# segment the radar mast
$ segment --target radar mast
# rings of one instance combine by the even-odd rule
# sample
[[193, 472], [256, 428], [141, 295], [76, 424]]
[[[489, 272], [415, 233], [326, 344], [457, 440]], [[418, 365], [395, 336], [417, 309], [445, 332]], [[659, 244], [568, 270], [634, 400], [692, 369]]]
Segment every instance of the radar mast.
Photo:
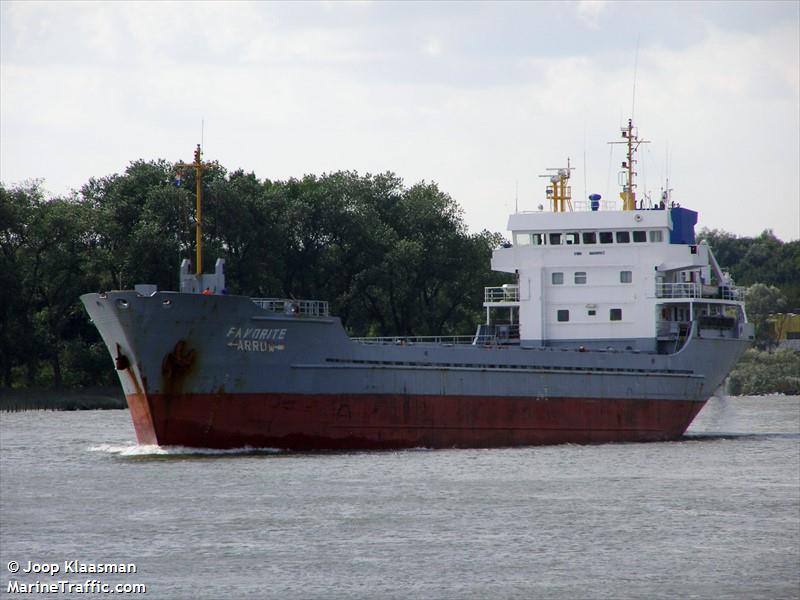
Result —
[[568, 158], [566, 167], [554, 168], [548, 168], [545, 170], [555, 172], [551, 174], [539, 175], [539, 177], [545, 177], [549, 178], [551, 184], [546, 189], [546, 193], [548, 200], [550, 200], [552, 212], [564, 212], [573, 210], [571, 200], [571, 186], [567, 185], [571, 175], [571, 171], [575, 169], [570, 166], [570, 159]]
[[620, 184], [622, 187], [620, 194], [623, 204], [622, 210], [636, 210], [635, 176], [638, 174], [635, 170], [634, 166], [637, 161], [635, 157], [639, 145], [651, 142], [638, 139], [638, 130], [634, 126], [632, 118], [628, 120], [627, 126], [621, 128], [622, 141], [608, 142], [610, 144], [623, 144], [627, 145], [626, 160], [621, 163], [623, 171], [620, 172]]

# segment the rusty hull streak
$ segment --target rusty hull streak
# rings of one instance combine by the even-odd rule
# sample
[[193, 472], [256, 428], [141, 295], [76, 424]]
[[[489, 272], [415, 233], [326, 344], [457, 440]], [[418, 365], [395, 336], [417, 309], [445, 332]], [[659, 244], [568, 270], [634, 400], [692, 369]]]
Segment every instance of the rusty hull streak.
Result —
[[115, 364], [115, 368], [120, 371], [122, 371], [130, 368], [130, 362], [127, 356], [123, 354], [119, 342], [116, 345], [116, 355], [114, 358]]
[[[171, 351], [167, 352], [162, 361], [161, 370], [161, 384], [160, 395], [163, 399], [162, 409], [156, 419], [151, 421], [152, 436], [158, 439], [160, 433], [172, 427], [171, 422], [174, 417], [172, 409], [173, 403], [178, 401], [185, 396], [184, 390], [194, 371], [196, 364], [197, 353], [185, 339], [179, 339]], [[152, 391], [148, 398], [148, 403], [151, 399]]]
[[[144, 387], [137, 378], [126, 356], [122, 355], [127, 365], [123, 372], [129, 377], [132, 384], [135, 389], [135, 393], [126, 395], [126, 400], [129, 408], [135, 431], [138, 443], [148, 445], [154, 445], [158, 443], [155, 431], [151, 408], [150, 409], [149, 400]], [[139, 370], [141, 373], [141, 364], [139, 364]]]
[[168, 397], [181, 394], [185, 382], [187, 378], [191, 373], [196, 362], [196, 353], [194, 349], [190, 348], [186, 340], [180, 339], [175, 345], [172, 351], [166, 354], [162, 362], [161, 375], [162, 373], [162, 389], [164, 394]]

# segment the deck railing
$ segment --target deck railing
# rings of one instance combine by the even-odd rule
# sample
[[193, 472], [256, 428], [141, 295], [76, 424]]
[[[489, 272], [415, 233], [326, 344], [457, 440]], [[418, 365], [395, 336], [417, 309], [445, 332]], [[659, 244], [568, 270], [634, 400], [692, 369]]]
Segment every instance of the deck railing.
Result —
[[699, 283], [693, 282], [672, 283], [656, 282], [656, 298], [706, 298], [711, 299], [734, 300], [740, 301], [744, 299], [744, 292], [745, 288], [733, 286], [705, 286]]
[[698, 283], [686, 282], [688, 283], [672, 283], [656, 282], [656, 297], [663, 298], [697, 298], [701, 297], [702, 285]]
[[412, 336], [364, 337], [356, 337], [351, 339], [356, 342], [368, 344], [389, 345], [399, 345], [428, 344], [441, 345], [472, 344], [475, 338], [474, 336], [466, 335], [458, 335], [456, 336]]
[[507, 285], [496, 287], [485, 287], [485, 294], [484, 303], [498, 303], [519, 302], [520, 298], [519, 289], [518, 285], [505, 284]]
[[329, 303], [326, 301], [267, 298], [252, 298], [252, 301], [261, 308], [272, 312], [313, 317], [325, 317], [329, 316]]

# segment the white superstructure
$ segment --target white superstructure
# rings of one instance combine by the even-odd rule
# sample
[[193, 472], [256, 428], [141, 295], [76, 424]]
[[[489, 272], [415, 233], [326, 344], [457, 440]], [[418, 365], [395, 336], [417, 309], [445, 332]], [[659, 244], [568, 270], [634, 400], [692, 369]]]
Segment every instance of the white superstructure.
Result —
[[[516, 274], [516, 281], [501, 288], [486, 288], [487, 326], [497, 326], [500, 337], [525, 346], [557, 346], [669, 352], [679, 348], [694, 321], [702, 318], [703, 327], [722, 334], [746, 320], [740, 290], [731, 286], [730, 278], [720, 270], [707, 244], [695, 242], [694, 228], [698, 213], [663, 201], [652, 208], [637, 208], [632, 184], [624, 186], [621, 195], [626, 210], [600, 211], [599, 196], [593, 196], [593, 210], [569, 211], [568, 170], [561, 170], [547, 193], [555, 212], [523, 212], [510, 215], [508, 226], [512, 237], [512, 245], [495, 250], [492, 260], [492, 270]], [[630, 153], [623, 167], [628, 167], [635, 161]], [[627, 133], [635, 140], [630, 121]]]

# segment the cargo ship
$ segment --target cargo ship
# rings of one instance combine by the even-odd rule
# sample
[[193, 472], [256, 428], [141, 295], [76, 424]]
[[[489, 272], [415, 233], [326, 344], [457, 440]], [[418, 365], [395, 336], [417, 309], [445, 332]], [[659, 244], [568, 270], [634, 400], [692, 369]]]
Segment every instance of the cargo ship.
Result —
[[[484, 289], [485, 320], [472, 335], [452, 338], [351, 338], [325, 301], [247, 297], [225, 293], [224, 260], [218, 259], [213, 273], [193, 272], [186, 258], [180, 267], [180, 291], [160, 291], [151, 285], [137, 285], [133, 290], [86, 294], [80, 297], [114, 360], [139, 443], [225, 449], [246, 447], [315, 450], [502, 447], [568, 443], [649, 442], [679, 439], [754, 338], [743, 301], [743, 293], [721, 269], [708, 245], [695, 239], [697, 213], [673, 202], [667, 188], [656, 202], [636, 199], [635, 164], [640, 139], [631, 120], [620, 129], [627, 154], [621, 173], [620, 209], [597, 195], [572, 203], [569, 166], [548, 171], [545, 201], [551, 210], [516, 212], [509, 217], [510, 242], [493, 251], [491, 269], [509, 274], [508, 284]], [[197, 265], [202, 265], [201, 204], [203, 159], [199, 145], [192, 164], [197, 176]]]

